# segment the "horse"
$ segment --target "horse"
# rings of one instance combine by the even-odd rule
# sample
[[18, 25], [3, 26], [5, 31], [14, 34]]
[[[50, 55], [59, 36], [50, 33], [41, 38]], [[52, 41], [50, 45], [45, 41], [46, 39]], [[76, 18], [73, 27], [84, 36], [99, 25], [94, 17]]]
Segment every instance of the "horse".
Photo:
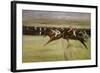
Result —
[[64, 31], [63, 34], [63, 39], [67, 39], [65, 40], [69, 41], [69, 39], [76, 40], [80, 41], [85, 47], [87, 49], [88, 49], [87, 45], [85, 43], [89, 37], [88, 36], [86, 32], [85, 33], [85, 29], [84, 31], [76, 30], [75, 29], [76, 37], [73, 33], [73, 32], [72, 30], [69, 34], [68, 30], [68, 29]]
[[44, 33], [45, 36], [49, 36], [49, 38], [50, 38], [46, 44], [43, 45], [45, 46], [51, 42], [58, 39], [62, 38], [62, 35], [61, 34], [56, 36], [55, 38], [55, 33], [54, 33], [51, 31], [55, 29], [50, 30], [52, 29], [47, 28]]
[[[52, 28], [47, 28], [45, 32], [45, 37], [46, 35], [49, 36], [50, 39], [49, 40], [45, 45], [44, 43], [44, 46], [55, 40], [57, 40], [61, 38], [66, 39], [68, 41], [70, 40], [68, 39], [76, 40], [80, 41], [85, 47], [86, 48], [88, 49], [87, 45], [85, 43], [87, 39], [86, 38], [85, 40], [86, 36], [83, 35], [87, 33], [86, 32], [82, 30], [76, 30], [75, 34], [76, 32], [76, 36], [73, 35], [73, 31], [69, 32], [67, 31], [70, 29], [67, 28], [63, 30], [62, 29], [58, 29], [61, 33], [62, 34], [60, 34], [55, 37], [55, 35], [51, 30]], [[54, 28], [56, 29], [58, 28]], [[54, 30], [55, 29], [53, 29], [53, 30]], [[89, 37], [87, 37], [87, 38], [88, 38]]]

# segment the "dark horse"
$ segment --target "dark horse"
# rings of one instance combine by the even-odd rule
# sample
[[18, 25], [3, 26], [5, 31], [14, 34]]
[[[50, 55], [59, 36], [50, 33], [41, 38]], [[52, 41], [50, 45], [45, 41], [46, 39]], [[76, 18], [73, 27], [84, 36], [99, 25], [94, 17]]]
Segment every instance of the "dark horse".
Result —
[[[43, 45], [47, 45], [49, 43], [55, 40], [60, 39], [60, 38], [66, 39], [67, 41], [69, 41], [69, 39], [77, 40], [80, 41], [85, 46], [85, 48], [87, 48], [88, 49], [87, 45], [85, 43], [87, 38], [88, 38], [88, 36], [85, 31], [82, 30], [76, 30], [76, 36], [75, 35], [73, 35], [73, 31], [70, 32], [68, 32], [69, 29], [66, 28], [66, 29], [63, 29], [63, 30], [62, 29], [58, 29], [62, 33], [58, 35], [55, 37], [55, 34], [51, 31], [52, 28], [48, 28], [48, 29], [46, 29], [46, 31], [45, 31], [45, 35], [49, 36], [50, 39], [49, 40], [46, 44]], [[57, 28], [56, 29], [57, 29]]]
[[51, 42], [58, 39], [62, 38], [62, 35], [61, 34], [56, 37], [55, 38], [55, 34], [51, 31], [50, 27], [49, 29], [48, 27], [44, 33], [45, 36], [49, 36], [50, 39], [49, 40], [46, 44], [43, 45], [46, 45]]
[[63, 33], [63, 39], [67, 39], [68, 42], [69, 40], [70, 39], [77, 40], [81, 42], [85, 47], [87, 49], [88, 49], [87, 45], [85, 44], [86, 40], [87, 42], [88, 36], [85, 30], [76, 30], [75, 34], [76, 32], [76, 37], [73, 33], [73, 31], [69, 32], [68, 33], [68, 29], [66, 29]]

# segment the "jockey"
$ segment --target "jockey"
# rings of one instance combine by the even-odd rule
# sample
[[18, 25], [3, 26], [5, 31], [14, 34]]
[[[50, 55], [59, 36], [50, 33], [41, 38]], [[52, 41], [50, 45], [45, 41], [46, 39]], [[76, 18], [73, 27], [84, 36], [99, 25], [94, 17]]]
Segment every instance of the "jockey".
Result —
[[70, 26], [68, 32], [71, 32], [72, 31], [74, 36], [76, 37], [76, 30]]
[[55, 34], [55, 38], [56, 37], [60, 34], [62, 33], [57, 29], [54, 30], [50, 30]]

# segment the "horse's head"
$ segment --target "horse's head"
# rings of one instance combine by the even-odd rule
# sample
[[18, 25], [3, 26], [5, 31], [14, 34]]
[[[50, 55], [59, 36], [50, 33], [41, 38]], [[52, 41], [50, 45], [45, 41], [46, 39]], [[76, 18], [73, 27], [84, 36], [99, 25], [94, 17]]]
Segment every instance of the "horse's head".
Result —
[[87, 41], [89, 37], [90, 36], [86, 33], [85, 29], [84, 31], [80, 31], [78, 34], [78, 36], [84, 39], [84, 41]]

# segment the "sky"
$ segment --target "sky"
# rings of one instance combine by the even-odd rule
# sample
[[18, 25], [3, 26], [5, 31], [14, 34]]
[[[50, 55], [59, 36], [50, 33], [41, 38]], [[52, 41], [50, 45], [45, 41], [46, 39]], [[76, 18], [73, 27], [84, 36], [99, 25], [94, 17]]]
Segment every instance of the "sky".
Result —
[[50, 11], [46, 11], [32, 10], [23, 10], [23, 15], [22, 13], [23, 17], [23, 21], [24, 20], [34, 19], [32, 20], [37, 19], [43, 19], [41, 18], [50, 19], [67, 19], [65, 20], [74, 19], [74, 20], [77, 19], [75, 20], [79, 19], [86, 20], [90, 20], [90, 14], [89, 13], [85, 13], [73, 12], [64, 12]]
[[90, 27], [90, 24], [91, 20], [90, 22], [91, 16], [91, 14], [89, 13], [84, 13], [80, 12], [82, 13], [76, 12], [67, 12], [53, 11], [47, 11], [33, 10], [23, 10], [22, 13], [22, 21], [24, 26], [38, 26], [38, 25], [42, 26], [40, 25], [44, 26], [48, 26], [48, 28], [50, 24], [50, 26], [53, 25], [56, 27], [57, 26], [61, 27], [65, 26], [63, 27], [67, 26], [65, 27], [72, 25], [72, 26], [76, 26], [77, 27], [78, 26], [83, 27], [87, 28], [85, 27]]

